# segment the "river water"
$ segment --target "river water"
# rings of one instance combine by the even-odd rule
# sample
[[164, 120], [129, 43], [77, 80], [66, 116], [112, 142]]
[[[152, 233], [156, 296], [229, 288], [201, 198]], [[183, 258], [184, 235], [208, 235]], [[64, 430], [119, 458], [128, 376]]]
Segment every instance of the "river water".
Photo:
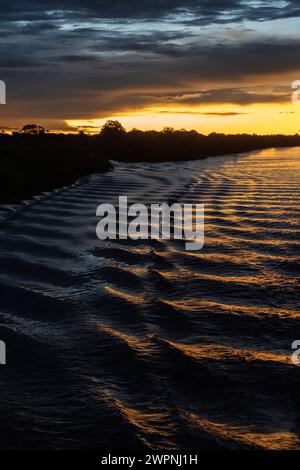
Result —
[[[300, 338], [299, 254], [300, 250], [300, 148], [266, 150], [245, 155], [210, 158], [202, 161], [171, 164], [117, 164], [110, 173], [88, 177], [67, 188], [37, 197], [20, 205], [0, 207], [0, 337], [7, 346], [7, 365], [0, 367], [0, 448], [166, 449], [251, 448], [274, 449], [299, 449], [300, 411], [299, 399], [300, 369], [291, 362], [292, 342]], [[117, 203], [119, 195], [127, 195], [129, 202], [205, 203], [205, 245], [201, 251], [186, 251], [183, 242], [173, 240], [101, 241], [96, 238], [96, 207], [103, 202]]]

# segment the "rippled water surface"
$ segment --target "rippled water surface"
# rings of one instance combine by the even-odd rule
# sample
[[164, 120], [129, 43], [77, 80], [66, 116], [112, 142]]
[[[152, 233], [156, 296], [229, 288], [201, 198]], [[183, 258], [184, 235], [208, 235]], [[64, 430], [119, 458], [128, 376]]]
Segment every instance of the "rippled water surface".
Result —
[[[203, 448], [244, 448], [299, 449], [300, 411], [299, 399], [300, 369], [291, 363], [291, 343], [300, 337], [299, 321], [300, 187], [300, 148], [269, 150], [236, 157], [211, 158], [201, 162], [173, 164], [117, 164], [113, 172], [84, 179], [71, 187], [41, 196], [18, 207], [2, 206], [0, 210], [0, 337], [7, 345], [7, 366], [0, 366], [0, 422], [1, 448], [154, 448], [158, 449]], [[175, 202], [204, 203], [206, 214], [205, 246], [200, 252], [186, 252], [182, 241], [98, 241], [95, 234], [97, 206], [104, 202], [116, 203], [119, 195], [128, 195], [129, 202]]]

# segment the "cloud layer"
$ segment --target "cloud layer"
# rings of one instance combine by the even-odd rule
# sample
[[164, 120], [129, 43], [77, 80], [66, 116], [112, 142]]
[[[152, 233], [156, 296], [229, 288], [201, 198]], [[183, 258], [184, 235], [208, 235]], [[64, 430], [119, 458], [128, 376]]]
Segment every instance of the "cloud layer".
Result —
[[246, 105], [257, 103], [276, 103], [289, 99], [289, 89], [285, 86], [291, 76], [296, 79], [300, 66], [299, 61], [300, 39], [295, 25], [300, 15], [299, 1], [286, 1], [196, 0], [187, 2], [182, 0], [96, 1], [64, 0], [11, 2], [4, 0], [0, 6], [0, 78], [8, 83], [8, 104], [0, 116], [1, 123], [32, 119], [49, 121], [54, 126], [61, 126], [63, 121], [69, 119], [91, 119], [148, 107], [181, 106], [197, 107], [204, 105], [223, 103]]

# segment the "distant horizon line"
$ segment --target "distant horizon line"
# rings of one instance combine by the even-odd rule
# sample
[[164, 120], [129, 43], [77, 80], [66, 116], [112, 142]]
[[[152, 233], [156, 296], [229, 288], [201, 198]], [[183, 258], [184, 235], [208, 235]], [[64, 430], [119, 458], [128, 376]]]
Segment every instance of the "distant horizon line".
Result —
[[[185, 132], [189, 133], [193, 132], [199, 135], [208, 136], [216, 134], [219, 135], [228, 135], [226, 136], [234, 135], [265, 136], [282, 136], [291, 137], [300, 135], [300, 130], [294, 133], [273, 133], [239, 132], [230, 132], [228, 133], [220, 131], [214, 131], [207, 133], [194, 129], [176, 128], [170, 126], [166, 126], [162, 128], [158, 129], [140, 129], [135, 127], [128, 129], [122, 126], [125, 132], [128, 133], [136, 131], [145, 133], [152, 132], [163, 133], [163, 132], [167, 133], [168, 131], [171, 133]], [[61, 135], [59, 134], [68, 135], [78, 135], [83, 134], [87, 136], [91, 136], [100, 134], [103, 126], [99, 127], [98, 129], [93, 131], [78, 127], [77, 129], [48, 129], [43, 126], [37, 124], [29, 123], [19, 127], [12, 127], [0, 126], [0, 134], [5, 135], [11, 135], [21, 133], [22, 129], [26, 126], [38, 126], [44, 129], [44, 134]], [[112, 121], [108, 120], [107, 122]]]

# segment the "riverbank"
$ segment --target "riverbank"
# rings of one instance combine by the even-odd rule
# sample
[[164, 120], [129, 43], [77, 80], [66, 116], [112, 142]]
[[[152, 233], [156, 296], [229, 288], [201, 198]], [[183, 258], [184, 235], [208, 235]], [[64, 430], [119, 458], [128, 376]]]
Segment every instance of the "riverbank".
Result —
[[64, 139], [52, 139], [47, 136], [35, 137], [37, 136], [11, 137], [0, 138], [0, 203], [15, 203], [43, 192], [70, 185], [80, 178], [91, 174], [106, 172], [112, 168], [112, 164], [100, 154], [95, 152], [90, 146], [81, 145], [75, 141], [71, 143]]
[[[10, 203], [19, 201], [37, 194], [71, 184], [83, 176], [105, 172], [112, 168], [111, 160], [135, 163], [140, 162], [176, 162], [202, 159], [211, 156], [221, 156], [231, 154], [236, 154], [275, 147], [289, 147], [300, 146], [300, 138], [298, 134], [293, 136], [275, 135], [264, 136], [250, 135], [227, 135], [214, 133], [206, 136], [193, 131], [182, 130], [178, 131], [168, 128], [160, 132], [133, 130], [127, 133], [118, 122], [113, 121], [104, 126], [100, 134], [91, 136], [83, 133], [75, 135], [46, 133], [36, 134], [16, 133], [12, 135], [0, 134], [0, 203]], [[26, 126], [31, 129], [35, 126]]]

